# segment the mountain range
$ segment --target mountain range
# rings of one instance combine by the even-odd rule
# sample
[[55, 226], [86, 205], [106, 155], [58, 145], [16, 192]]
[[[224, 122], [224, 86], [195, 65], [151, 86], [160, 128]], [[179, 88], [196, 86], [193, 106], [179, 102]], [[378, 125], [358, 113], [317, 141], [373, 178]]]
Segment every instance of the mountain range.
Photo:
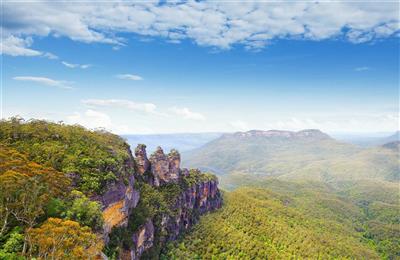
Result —
[[386, 181], [399, 180], [399, 161], [397, 149], [388, 149], [388, 145], [365, 148], [352, 144], [341, 142], [318, 130], [311, 129], [296, 132], [271, 130], [267, 131], [257, 131], [239, 132], [231, 134], [225, 134], [199, 148], [184, 153], [183, 165], [198, 168], [215, 173], [220, 177], [223, 185], [229, 183], [230, 177], [235, 175], [274, 176], [283, 179], [297, 179], [330, 182], [336, 182], [347, 180], [376, 179]]

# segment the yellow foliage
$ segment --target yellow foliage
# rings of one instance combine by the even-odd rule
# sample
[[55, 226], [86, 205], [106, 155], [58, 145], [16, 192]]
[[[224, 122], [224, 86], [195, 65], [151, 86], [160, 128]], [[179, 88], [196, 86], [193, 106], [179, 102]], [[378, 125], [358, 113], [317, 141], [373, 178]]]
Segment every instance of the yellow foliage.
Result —
[[28, 230], [30, 241], [34, 249], [35, 256], [39, 259], [95, 259], [99, 258], [102, 249], [104, 245], [102, 239], [97, 235], [92, 233], [89, 227], [81, 227], [78, 222], [68, 220], [64, 220], [56, 218], [50, 218], [38, 228], [33, 228]]

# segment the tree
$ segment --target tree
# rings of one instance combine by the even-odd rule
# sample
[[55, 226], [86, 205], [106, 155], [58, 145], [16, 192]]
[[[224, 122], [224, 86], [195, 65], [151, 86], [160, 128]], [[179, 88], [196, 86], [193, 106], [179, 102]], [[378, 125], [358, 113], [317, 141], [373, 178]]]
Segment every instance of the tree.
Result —
[[[35, 226], [38, 220], [45, 212], [45, 207], [51, 198], [63, 195], [70, 182], [68, 178], [62, 173], [50, 168], [44, 167], [35, 163], [31, 162], [22, 154], [13, 149], [4, 146], [0, 146], [0, 184], [1, 188], [0, 195], [0, 213], [1, 227], [0, 234], [3, 234], [8, 228], [8, 223], [11, 216], [22, 225], [28, 228]], [[26, 242], [30, 239], [26, 239], [23, 248], [24, 253], [26, 249]]]
[[101, 209], [101, 205], [96, 201], [92, 201], [88, 198], [81, 192], [74, 189], [71, 193], [72, 200], [71, 205], [66, 212], [66, 218], [77, 221], [81, 224], [90, 227], [94, 230], [101, 230], [103, 226], [103, 218]]
[[81, 227], [78, 222], [68, 220], [64, 220], [56, 218], [50, 218], [38, 228], [30, 228], [28, 231], [32, 246], [34, 247], [33, 255], [39, 259], [93, 259], [100, 255], [104, 245], [102, 239], [97, 235], [92, 233], [89, 227]]

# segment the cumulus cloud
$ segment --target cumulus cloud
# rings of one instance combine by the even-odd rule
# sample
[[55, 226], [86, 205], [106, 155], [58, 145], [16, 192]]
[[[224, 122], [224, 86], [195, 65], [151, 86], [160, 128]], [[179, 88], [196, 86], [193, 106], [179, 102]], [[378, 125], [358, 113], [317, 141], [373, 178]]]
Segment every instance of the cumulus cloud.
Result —
[[82, 100], [81, 102], [86, 105], [96, 107], [116, 107], [123, 108], [135, 111], [139, 111], [152, 114], [159, 114], [156, 110], [156, 105], [152, 103], [139, 103], [128, 100], [116, 99], [88, 99], [86, 100]]
[[50, 59], [56, 59], [59, 58], [55, 55], [51, 53], [47, 52], [43, 52], [33, 49], [30, 48], [33, 42], [32, 38], [30, 37], [22, 38], [11, 35], [9, 36], [1, 39], [0, 46], [0, 54], [4, 54], [12, 56], [35, 56], [44, 57]]
[[327, 115], [322, 118], [303, 118], [299, 117], [287, 118], [283, 118], [280, 120], [267, 122], [261, 127], [264, 129], [270, 129], [289, 130], [296, 131], [306, 129], [319, 129], [328, 132], [355, 132], [353, 131], [361, 132], [365, 131], [366, 132], [393, 131], [399, 128], [400, 118], [398, 113], [385, 113], [383, 114], [350, 114], [346, 116], [331, 116]]
[[72, 89], [72, 87], [68, 86], [68, 82], [66, 81], [55, 80], [50, 78], [45, 77], [27, 76], [17, 76], [12, 78], [15, 80], [20, 81], [25, 81], [37, 83], [42, 85], [46, 85], [48, 86], [61, 88], [66, 89]]
[[90, 65], [92, 64], [74, 64], [63, 61], [61, 63], [65, 66], [69, 68], [77, 68], [86, 69], [92, 66]]
[[118, 33], [133, 33], [147, 38], [163, 36], [167, 41], [177, 43], [187, 38], [199, 45], [228, 49], [235, 45], [242, 45], [249, 49], [260, 49], [275, 39], [283, 38], [317, 40], [333, 38], [342, 38], [354, 43], [359, 43], [399, 34], [399, 7], [397, 2], [336, 1], [332, 2], [304, 1], [279, 2], [251, 1], [242, 2], [226, 1], [151, 2], [130, 2], [116, 0], [106, 4], [92, 4], [78, 5], [66, 2], [36, 1], [32, 9], [29, 3], [18, 4], [4, 2], [3, 7], [3, 34], [6, 39], [11, 39], [4, 54], [38, 56], [38, 51], [29, 48], [31, 42], [24, 42], [32, 36], [64, 36], [76, 41], [109, 43], [119, 47], [127, 44], [127, 39], [120, 37]]
[[173, 107], [169, 109], [169, 110], [176, 115], [183, 117], [184, 119], [197, 120], [203, 121], [206, 120], [206, 117], [200, 113], [194, 112], [193, 112], [189, 109], [185, 107], [183, 108]]
[[144, 79], [140, 76], [131, 74], [119, 74], [115, 76], [120, 79], [130, 80], [139, 81], [137, 80], [142, 80]]
[[103, 128], [109, 131], [121, 134], [122, 133], [129, 133], [129, 127], [124, 125], [120, 125], [113, 123], [110, 116], [102, 112], [97, 111], [95, 110], [89, 109], [82, 113], [76, 112], [71, 115], [67, 116], [67, 123], [72, 124], [78, 124], [91, 129]]

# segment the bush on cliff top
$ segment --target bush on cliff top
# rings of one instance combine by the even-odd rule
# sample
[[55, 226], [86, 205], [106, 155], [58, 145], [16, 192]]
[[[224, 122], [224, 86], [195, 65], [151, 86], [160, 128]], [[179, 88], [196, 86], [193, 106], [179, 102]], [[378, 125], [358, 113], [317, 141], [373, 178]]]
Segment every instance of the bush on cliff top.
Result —
[[182, 184], [185, 189], [188, 188], [192, 187], [193, 185], [198, 184], [202, 182], [212, 181], [216, 181], [217, 179], [218, 178], [214, 175], [209, 173], [202, 173], [200, 170], [196, 169], [192, 169], [189, 171], [189, 175], [185, 176], [182, 176]]
[[25, 121], [19, 118], [11, 118], [13, 119], [0, 121], [0, 143], [14, 148], [20, 152], [27, 154], [29, 160], [55, 169], [62, 172], [77, 175], [75, 181], [79, 189], [87, 194], [96, 193], [101, 193], [109, 182], [116, 180], [120, 174], [126, 172], [124, 168], [124, 163], [129, 157], [129, 147], [122, 138], [104, 131], [90, 131], [78, 125], [71, 126], [60, 123], [54, 123], [38, 120]]

